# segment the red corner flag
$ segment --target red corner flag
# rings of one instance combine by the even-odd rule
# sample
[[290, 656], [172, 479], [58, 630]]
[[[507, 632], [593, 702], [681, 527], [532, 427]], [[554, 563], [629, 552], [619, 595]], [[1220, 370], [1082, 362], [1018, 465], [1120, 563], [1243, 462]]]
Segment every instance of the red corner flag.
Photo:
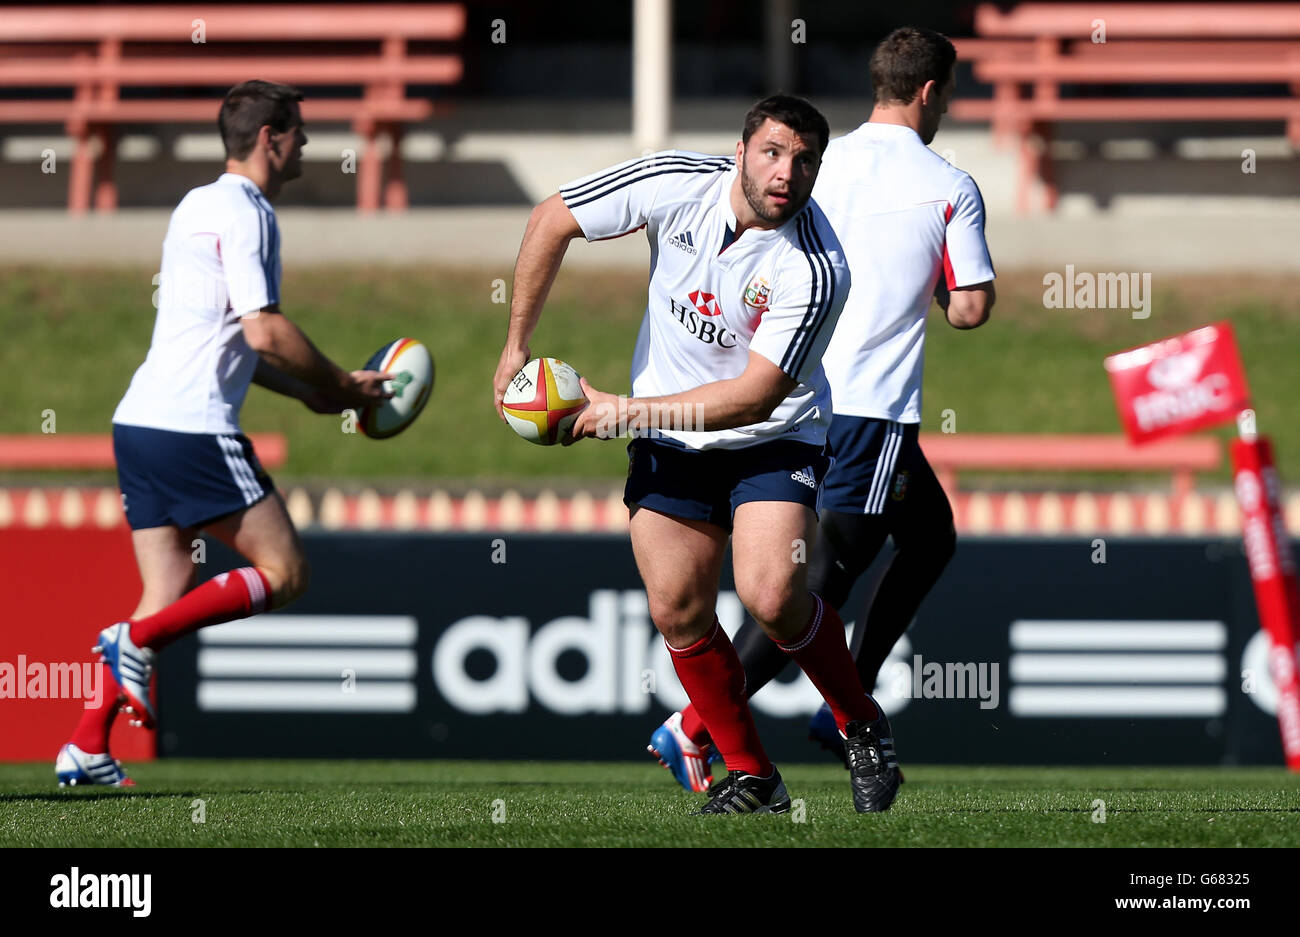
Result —
[[1111, 379], [1122, 424], [1134, 444], [1236, 420], [1237, 413], [1249, 406], [1249, 393], [1230, 322], [1221, 322], [1107, 357], [1104, 363]]
[[1110, 356], [1105, 359], [1124, 429], [1134, 444], [1236, 420], [1241, 436], [1231, 446], [1235, 490], [1241, 514], [1245, 547], [1261, 626], [1270, 636], [1270, 672], [1277, 691], [1277, 713], [1287, 765], [1300, 772], [1300, 678], [1297, 673], [1297, 634], [1300, 630], [1300, 590], [1281, 507], [1280, 486], [1268, 438], [1257, 437], [1245, 377], [1230, 322], [1221, 322]]

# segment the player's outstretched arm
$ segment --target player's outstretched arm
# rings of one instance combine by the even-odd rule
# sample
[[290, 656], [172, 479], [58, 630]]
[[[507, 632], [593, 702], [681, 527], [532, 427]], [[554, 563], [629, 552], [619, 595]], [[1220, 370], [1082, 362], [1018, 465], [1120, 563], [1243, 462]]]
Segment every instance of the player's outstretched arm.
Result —
[[[947, 303], [939, 299], [940, 304], [944, 309], [948, 322], [955, 328], [966, 330], [976, 328], [988, 321], [989, 315], [996, 298], [993, 281], [955, 288], [948, 291]], [[938, 290], [935, 296], [938, 300]]]
[[501, 419], [505, 419], [501, 409], [504, 396], [509, 382], [530, 357], [529, 343], [570, 241], [584, 233], [558, 193], [535, 207], [530, 216], [519, 251], [514, 271], [508, 334], [494, 378], [494, 405]]
[[252, 379], [253, 383], [263, 387], [275, 393], [306, 401], [308, 397], [320, 393], [309, 385], [276, 368], [259, 355], [255, 371]]
[[[315, 413], [326, 414], [335, 414], [343, 412], [346, 407], [344, 403], [274, 367], [259, 356], [252, 382], [273, 392], [297, 399]], [[353, 371], [352, 376], [360, 380], [367, 374], [363, 371]]]
[[[254, 315], [244, 316], [241, 320], [246, 342], [261, 358], [258, 373], [270, 383], [259, 382], [270, 389], [303, 399], [311, 407], [313, 402], [325, 405], [318, 397], [311, 400], [293, 391], [295, 386], [282, 379], [288, 378], [346, 407], [363, 407], [391, 396], [382, 385], [391, 375], [370, 371], [346, 372], [323, 355], [297, 326], [281, 313], [277, 304], [264, 308]], [[277, 373], [260, 367], [264, 364]]]
[[718, 431], [763, 422], [796, 387], [797, 382], [764, 356], [751, 350], [745, 371], [738, 377], [709, 383], [678, 394], [644, 398], [619, 397], [596, 390], [583, 379], [581, 383], [590, 404], [578, 417], [565, 444], [587, 437], [613, 438], [626, 432], [641, 436], [652, 430]]

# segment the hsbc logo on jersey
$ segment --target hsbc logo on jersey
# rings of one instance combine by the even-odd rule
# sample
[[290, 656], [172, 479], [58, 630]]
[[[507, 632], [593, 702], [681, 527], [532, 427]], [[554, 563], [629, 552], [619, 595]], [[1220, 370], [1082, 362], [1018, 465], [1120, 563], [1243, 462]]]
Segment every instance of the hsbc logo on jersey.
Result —
[[721, 309], [714, 295], [700, 291], [692, 291], [689, 295], [692, 306], [681, 303], [670, 297], [670, 306], [673, 317], [694, 337], [706, 344], [711, 344], [727, 349], [736, 347], [737, 339], [736, 334], [712, 319], [721, 315]]
[[699, 312], [705, 316], [714, 316], [721, 315], [721, 309], [714, 294], [696, 290], [690, 293], [689, 298]]

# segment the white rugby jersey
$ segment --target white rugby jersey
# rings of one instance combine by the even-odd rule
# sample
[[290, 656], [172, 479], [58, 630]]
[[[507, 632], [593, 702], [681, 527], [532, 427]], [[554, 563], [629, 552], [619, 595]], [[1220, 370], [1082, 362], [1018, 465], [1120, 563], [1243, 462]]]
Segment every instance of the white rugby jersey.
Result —
[[136, 372], [112, 422], [181, 432], [213, 434], [239, 432], [239, 414], [259, 357], [245, 342], [240, 316], [279, 302], [280, 265], [278, 228], [273, 208], [253, 182], [240, 174], [224, 173], [216, 182], [191, 190], [174, 210], [164, 243], [155, 326], [147, 358]]
[[560, 194], [589, 241], [617, 237], [645, 226], [651, 251], [648, 303], [634, 352], [631, 373], [633, 397], [673, 395], [716, 381], [737, 377], [746, 369], [750, 349], [766, 357], [799, 383], [764, 422], [716, 432], [663, 430], [661, 436], [690, 449], [739, 448], [782, 437], [821, 446], [830, 420], [829, 388], [820, 362], [850, 287], [849, 272], [836, 233], [813, 201], [776, 230], [748, 229], [735, 238], [736, 219], [728, 198], [737, 173], [733, 157], [712, 157], [681, 151], [666, 151], [618, 165], [561, 187]]
[[973, 179], [929, 149], [912, 129], [904, 126], [869, 122], [828, 144], [813, 194], [831, 222], [843, 246], [855, 283], [824, 359], [835, 413], [919, 424], [926, 315], [941, 272], [949, 289], [991, 281], [995, 276], [984, 237], [984, 205]]

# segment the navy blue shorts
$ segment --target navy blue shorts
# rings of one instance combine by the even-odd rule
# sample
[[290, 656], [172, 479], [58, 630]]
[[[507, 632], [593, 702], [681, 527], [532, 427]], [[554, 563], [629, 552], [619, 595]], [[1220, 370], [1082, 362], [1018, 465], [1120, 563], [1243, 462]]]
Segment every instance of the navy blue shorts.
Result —
[[805, 443], [782, 440], [736, 449], [691, 450], [651, 438], [636, 438], [628, 445], [629, 467], [623, 502], [675, 517], [709, 522], [730, 531], [734, 512], [740, 504], [756, 501], [786, 501], [800, 503], [817, 512], [819, 487], [830, 463], [822, 448]]
[[120, 487], [128, 523], [133, 530], [165, 526], [196, 527], [255, 505], [274, 491], [274, 484], [256, 457], [251, 441], [242, 434], [193, 434], [126, 425], [113, 424], [113, 443]]
[[934, 475], [918, 444], [919, 424], [904, 424], [881, 419], [849, 416], [835, 414], [828, 432], [827, 446], [834, 461], [823, 486], [822, 508], [840, 513], [889, 515], [904, 509], [910, 492], [936, 487], [927, 484]]

